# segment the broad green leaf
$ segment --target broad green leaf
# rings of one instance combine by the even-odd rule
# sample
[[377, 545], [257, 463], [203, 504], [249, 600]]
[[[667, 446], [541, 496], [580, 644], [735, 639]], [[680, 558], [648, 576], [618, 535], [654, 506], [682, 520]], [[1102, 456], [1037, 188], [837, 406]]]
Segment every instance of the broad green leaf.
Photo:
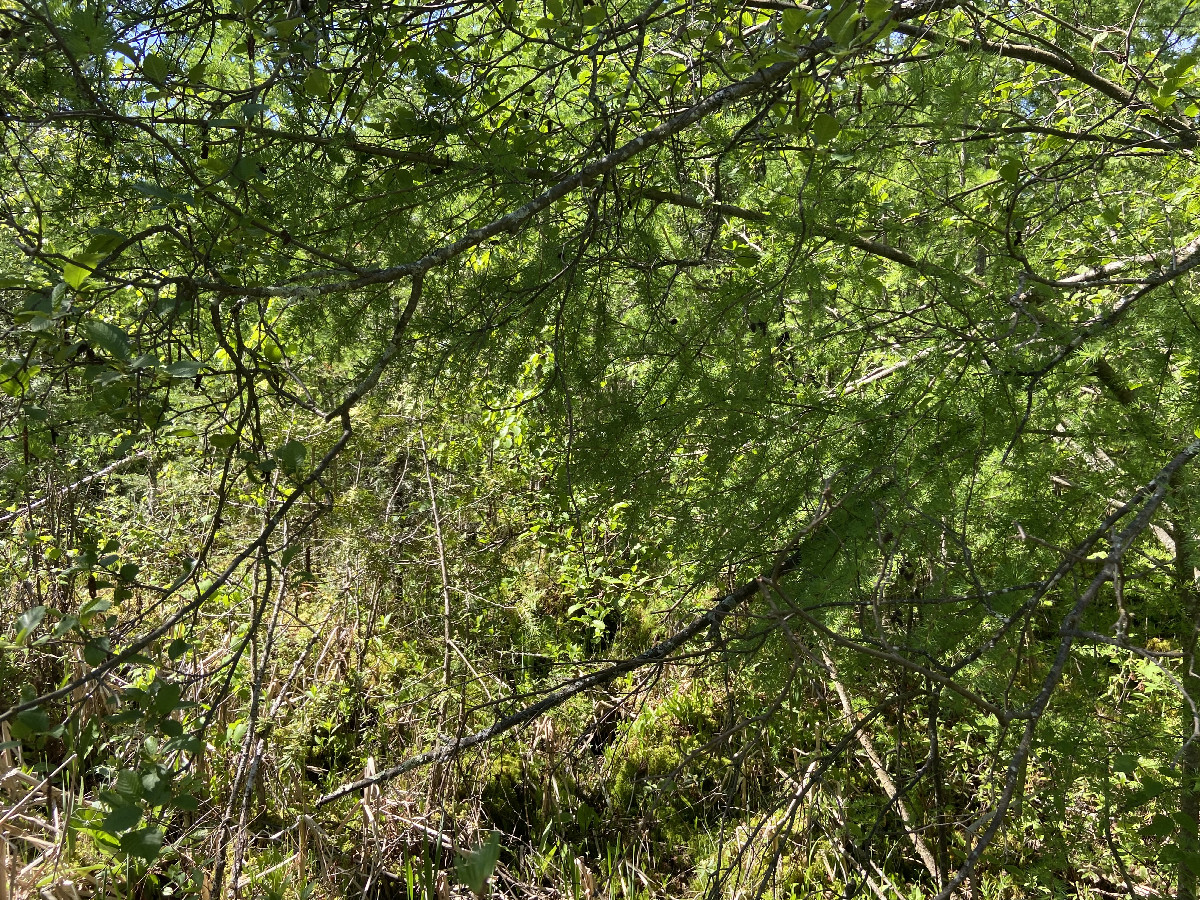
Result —
[[202, 363], [191, 360], [179, 360], [168, 365], [165, 368], [166, 373], [175, 378], [188, 379], [192, 379], [200, 372], [203, 367]]
[[51, 729], [50, 719], [46, 712], [39, 707], [17, 713], [16, 721], [30, 732], [36, 734], [48, 733]]
[[247, 181], [253, 179], [258, 178], [260, 173], [260, 166], [258, 160], [248, 157], [243, 157], [237, 161], [231, 170], [233, 177], [241, 181]]
[[104, 830], [110, 834], [116, 835], [133, 828], [140, 822], [142, 815], [141, 807], [134, 803], [114, 805], [111, 810], [105, 817], [103, 823]]
[[151, 197], [162, 200], [171, 201], [175, 199], [176, 195], [171, 191], [158, 185], [145, 181], [139, 181], [134, 186], [139, 192]]
[[85, 661], [89, 665], [94, 666], [98, 666], [105, 662], [109, 656], [109, 650], [106, 638], [98, 638], [90, 641], [84, 645], [83, 653]]
[[309, 70], [303, 83], [303, 89], [305, 93], [311, 96], [324, 96], [328, 94], [331, 86], [329, 75], [324, 71], [318, 68], [314, 68]]
[[87, 248], [87, 253], [101, 255], [110, 253], [126, 240], [126, 236], [117, 231], [106, 228], [92, 229], [91, 236]]
[[891, 13], [892, 7], [890, 0], [866, 0], [863, 9], [864, 14], [873, 23], [879, 23]]
[[162, 684], [155, 696], [153, 707], [154, 714], [158, 716], [165, 716], [174, 711], [181, 695], [181, 690], [179, 685], [171, 682], [167, 682]]
[[29, 388], [32, 378], [36, 376], [40, 370], [39, 366], [25, 364], [25, 360], [17, 359], [9, 359], [0, 363], [0, 389], [9, 396], [15, 398], [21, 398]]
[[307, 455], [307, 449], [303, 443], [294, 439], [290, 439], [273, 453], [284, 468], [292, 473], [299, 470]]
[[818, 113], [814, 118], [812, 126], [812, 132], [814, 140], [817, 144], [827, 144], [835, 138], [841, 130], [841, 126], [837, 119], [826, 113]]
[[48, 609], [43, 605], [37, 605], [27, 610], [16, 619], [16, 641], [18, 645], [22, 644], [44, 619]]
[[129, 60], [134, 63], [138, 63], [140, 57], [136, 49], [129, 44], [118, 40], [110, 40], [108, 43], [109, 48], [117, 51], [123, 55]]
[[[143, 797], [149, 806], [161, 806], [169, 800], [171, 778], [160, 769], [154, 769], [144, 774], [142, 778]], [[149, 735], [144, 742], [148, 755], [156, 755], [158, 748], [157, 739]]]
[[1169, 816], [1157, 814], [1152, 817], [1151, 822], [1140, 830], [1140, 834], [1146, 838], [1160, 838], [1165, 837], [1173, 833], [1175, 829], [1175, 824]]
[[53, 637], [60, 637], [77, 628], [80, 623], [79, 618], [74, 615], [68, 614], [63, 616], [55, 626], [53, 633]]
[[102, 254], [96, 253], [73, 254], [72, 261], [64, 264], [63, 269], [63, 279], [71, 288], [79, 289], [91, 275], [94, 268], [102, 258]]
[[1113, 759], [1112, 766], [1113, 771], [1126, 774], [1131, 774], [1136, 771], [1138, 764], [1138, 757], [1135, 755], [1124, 754], [1118, 756]]
[[130, 856], [142, 859], [148, 862], [153, 862], [159, 855], [165, 836], [162, 829], [155, 827], [147, 827], [122, 835], [120, 841], [120, 849]]
[[139, 798], [141, 794], [141, 776], [138, 771], [131, 769], [123, 769], [117, 773], [113, 789], [115, 793], [121, 797], [131, 801]]
[[143, 72], [148, 80], [157, 85], [161, 85], [165, 83], [170, 70], [167, 60], [157, 53], [149, 53], [142, 61]]
[[79, 616], [85, 619], [90, 616], [105, 612], [111, 608], [113, 604], [110, 598], [103, 596], [99, 596], [90, 599], [84, 603], [80, 610]]
[[112, 324], [95, 319], [87, 319], [79, 327], [91, 344], [107, 353], [111, 357], [122, 362], [129, 362], [131, 355], [131, 342], [129, 336], [120, 328]]
[[797, 8], [790, 8], [783, 11], [782, 16], [782, 25], [785, 33], [795, 36], [799, 34], [808, 25], [809, 19], [808, 14], [805, 10]]
[[494, 830], [489, 835], [485, 842], [474, 850], [459, 854], [456, 866], [456, 873], [460, 881], [468, 887], [478, 897], [484, 896], [488, 880], [494, 870], [499, 857], [500, 845], [500, 833]]
[[606, 13], [602, 3], [594, 3], [589, 6], [585, 6], [580, 15], [579, 19], [582, 24], [589, 26], [595, 26], [606, 20]]
[[826, 28], [827, 34], [835, 43], [843, 45], [848, 44], [855, 34], [860, 16], [854, 3], [845, 2], [830, 14]]

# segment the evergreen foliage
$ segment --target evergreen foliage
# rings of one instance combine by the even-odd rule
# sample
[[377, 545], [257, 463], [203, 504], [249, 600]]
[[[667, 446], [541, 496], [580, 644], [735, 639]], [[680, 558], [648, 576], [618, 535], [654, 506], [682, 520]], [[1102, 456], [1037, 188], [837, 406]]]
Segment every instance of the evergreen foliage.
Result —
[[1200, 808], [1196, 457], [1200, 452], [1197, 117], [1200, 113], [1200, 11], [1161, 0], [983, 5], [927, 0], [841, 2], [553, 0], [412, 4], [364, 0], [0, 0], [0, 613], [0, 900], [29, 896], [336, 896], [811, 897], [1198, 896]]

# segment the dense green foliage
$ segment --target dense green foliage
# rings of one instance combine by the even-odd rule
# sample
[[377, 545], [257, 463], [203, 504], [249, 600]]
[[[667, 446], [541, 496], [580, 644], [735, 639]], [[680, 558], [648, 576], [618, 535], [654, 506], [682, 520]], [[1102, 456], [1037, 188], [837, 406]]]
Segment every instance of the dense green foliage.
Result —
[[1198, 896], [1200, 795], [1194, 475], [1200, 380], [1197, 120], [1200, 115], [1200, 11], [1156, 0], [975, 6], [948, 2], [704, 3], [544, 0], [401, 5], [373, 0], [116, 0], [76, 4], [0, 0], [0, 588], [0, 846], [0, 882], [16, 894], [116, 889], [123, 896], [446, 896], [449, 890], [600, 897]]

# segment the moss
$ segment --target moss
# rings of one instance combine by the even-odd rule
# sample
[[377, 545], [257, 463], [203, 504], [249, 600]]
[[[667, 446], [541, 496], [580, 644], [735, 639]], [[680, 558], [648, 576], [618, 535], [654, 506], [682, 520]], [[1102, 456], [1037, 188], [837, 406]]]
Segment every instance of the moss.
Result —
[[540, 790], [536, 790], [524, 761], [518, 755], [509, 753], [494, 758], [475, 787], [479, 792], [480, 805], [487, 819], [495, 826], [510, 835], [527, 835], [536, 824], [535, 818], [540, 810], [541, 802]]

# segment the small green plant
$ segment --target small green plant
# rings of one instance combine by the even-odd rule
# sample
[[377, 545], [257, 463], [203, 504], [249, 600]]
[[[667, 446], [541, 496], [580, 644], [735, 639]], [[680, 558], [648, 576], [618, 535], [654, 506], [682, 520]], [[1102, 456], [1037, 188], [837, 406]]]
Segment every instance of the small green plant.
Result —
[[487, 894], [488, 881], [494, 870], [498, 861], [500, 849], [500, 832], [493, 831], [476, 849], [459, 853], [456, 865], [456, 873], [460, 882], [466, 885], [479, 899]]

